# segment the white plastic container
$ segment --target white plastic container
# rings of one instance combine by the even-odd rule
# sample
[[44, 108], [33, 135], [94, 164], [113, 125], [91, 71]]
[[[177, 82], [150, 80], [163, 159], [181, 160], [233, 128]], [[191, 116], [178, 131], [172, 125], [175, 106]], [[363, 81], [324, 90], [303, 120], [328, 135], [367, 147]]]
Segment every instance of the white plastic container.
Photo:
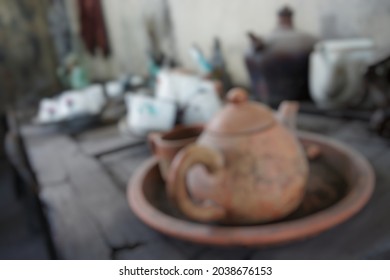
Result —
[[62, 119], [68, 119], [73, 117], [76, 116], [84, 114], [88, 111], [88, 103], [84, 96], [78, 91], [67, 91], [63, 93], [58, 97], [58, 108]]
[[158, 74], [157, 79], [156, 90], [155, 95], [157, 99], [176, 103], [178, 101], [177, 100], [174, 77], [171, 72], [172, 71], [166, 70], [161, 70]]
[[99, 114], [106, 102], [102, 85], [98, 84], [96, 84], [88, 87], [84, 89], [81, 93], [84, 99], [84, 111], [85, 113], [94, 114]]
[[126, 97], [126, 101], [128, 105], [128, 117], [127, 121], [130, 127], [135, 133], [142, 134], [152, 131], [167, 131], [173, 128], [175, 123], [176, 117], [176, 106], [174, 103], [167, 101], [155, 99], [151, 97], [142, 95], [132, 95]]
[[323, 41], [316, 44], [314, 52], [310, 55], [310, 81], [309, 79], [310, 93], [312, 98], [318, 106], [326, 109], [341, 108], [351, 106], [357, 103], [362, 97], [364, 88], [362, 76], [366, 68], [374, 58], [374, 43], [368, 39], [352, 39], [348, 40], [337, 40]]
[[203, 79], [195, 75], [174, 71], [164, 70], [159, 73], [157, 80], [158, 80], [156, 90], [156, 98], [160, 100], [170, 101], [176, 103], [181, 108], [185, 107], [190, 99], [197, 93], [199, 88], [202, 85]]

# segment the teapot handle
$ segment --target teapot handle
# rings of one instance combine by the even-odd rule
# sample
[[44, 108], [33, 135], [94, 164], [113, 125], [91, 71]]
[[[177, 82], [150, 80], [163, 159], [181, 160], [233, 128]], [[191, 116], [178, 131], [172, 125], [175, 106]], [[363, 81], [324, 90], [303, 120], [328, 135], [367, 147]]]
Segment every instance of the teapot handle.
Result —
[[224, 164], [222, 156], [218, 153], [206, 147], [195, 144], [191, 144], [186, 148], [180, 151], [172, 162], [168, 177], [168, 194], [182, 212], [189, 217], [195, 220], [205, 222], [217, 221], [225, 217], [226, 213], [225, 209], [221, 206], [216, 204], [210, 205], [201, 205], [193, 202], [188, 192], [186, 180], [186, 175], [189, 169], [196, 164], [203, 164], [210, 173], [216, 173], [223, 168]]

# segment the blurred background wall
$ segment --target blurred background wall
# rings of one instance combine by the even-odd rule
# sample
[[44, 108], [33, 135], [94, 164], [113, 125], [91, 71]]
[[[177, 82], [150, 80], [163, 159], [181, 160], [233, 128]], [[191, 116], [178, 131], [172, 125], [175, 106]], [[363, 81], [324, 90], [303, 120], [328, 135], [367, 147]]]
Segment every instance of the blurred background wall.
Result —
[[[390, 49], [390, 36], [387, 29], [390, 25], [390, 0], [329, 0], [325, 1], [319, 0], [187, 0], [100, 0], [110, 47], [110, 55], [97, 52], [92, 54], [87, 52], [80, 36], [79, 0], [62, 1], [67, 14], [68, 27], [58, 26], [60, 30], [68, 28], [72, 46], [83, 59], [94, 81], [115, 78], [124, 73], [139, 74], [147, 74], [147, 51], [157, 45], [165, 52], [175, 57], [185, 67], [192, 69], [196, 67], [189, 54], [189, 47], [195, 42], [203, 50], [206, 56], [210, 55], [213, 40], [217, 35], [220, 39], [228, 68], [235, 83], [248, 85], [248, 75], [243, 62], [243, 55], [249, 44], [246, 34], [250, 30], [261, 36], [265, 35], [275, 27], [277, 9], [288, 3], [295, 11], [296, 27], [305, 31], [310, 32], [322, 39], [364, 37], [372, 38], [380, 48]], [[0, 0], [0, 52], [2, 83], [0, 83], [1, 97], [25, 94], [32, 91], [44, 96], [49, 90], [55, 95], [56, 75], [56, 68], [64, 58], [53, 41], [53, 25], [50, 20], [50, 11], [54, 3], [61, 1], [49, 0]], [[59, 17], [54, 13], [52, 20]], [[66, 22], [61, 19], [56, 22]]]
[[[188, 68], [195, 68], [187, 49], [196, 42], [206, 55], [210, 54], [214, 36], [218, 36], [221, 40], [228, 67], [235, 82], [242, 84], [248, 84], [248, 76], [246, 72], [242, 57], [249, 44], [245, 33], [250, 30], [260, 35], [265, 35], [274, 28], [276, 21], [276, 11], [285, 4], [290, 5], [295, 11], [295, 20], [297, 28], [310, 32], [323, 39], [339, 38], [368, 37], [374, 39], [377, 45], [382, 48], [390, 49], [390, 36], [387, 29], [390, 25], [390, 0], [351, 0], [347, 1], [337, 0], [276, 0], [272, 1], [262, 0], [152, 0], [102, 0], [113, 51], [113, 57], [109, 66], [103, 63], [98, 64], [98, 58], [92, 64], [97, 76], [103, 75], [116, 76], [122, 71], [138, 73], [146, 73], [146, 58], [145, 51], [151, 43], [147, 35], [148, 26], [154, 28], [164, 50], [176, 53], [178, 60]], [[72, 0], [68, 3], [77, 1]]]

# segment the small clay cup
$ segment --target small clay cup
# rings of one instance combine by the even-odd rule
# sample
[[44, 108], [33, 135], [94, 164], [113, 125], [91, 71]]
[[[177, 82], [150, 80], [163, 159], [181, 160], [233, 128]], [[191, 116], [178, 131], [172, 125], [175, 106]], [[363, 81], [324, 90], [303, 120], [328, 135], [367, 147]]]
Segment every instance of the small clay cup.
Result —
[[185, 147], [189, 144], [194, 143], [202, 132], [204, 127], [203, 125], [199, 125], [183, 126], [180, 125], [165, 133], [152, 132], [148, 136], [148, 142], [153, 154], [157, 157], [159, 163], [159, 167], [161, 175], [164, 180], [167, 178], [168, 171], [170, 167], [172, 161], [175, 156], [181, 149]]

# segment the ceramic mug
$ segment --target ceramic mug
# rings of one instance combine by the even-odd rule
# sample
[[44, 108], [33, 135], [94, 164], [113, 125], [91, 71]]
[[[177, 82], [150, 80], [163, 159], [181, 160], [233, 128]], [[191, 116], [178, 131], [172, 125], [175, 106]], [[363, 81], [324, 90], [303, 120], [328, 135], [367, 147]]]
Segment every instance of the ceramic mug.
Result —
[[154, 132], [149, 134], [148, 137], [149, 146], [150, 146], [153, 153], [158, 159], [160, 172], [164, 180], [166, 179], [171, 163], [176, 154], [183, 148], [190, 144], [195, 142], [203, 130], [203, 125], [193, 125], [191, 126], [177, 126], [172, 130], [168, 132], [164, 133], [160, 133]]
[[176, 118], [176, 105], [173, 103], [161, 100], [158, 100], [148, 96], [142, 95], [134, 95], [126, 98], [126, 101], [129, 112], [128, 115], [129, 126], [138, 131], [143, 131], [147, 132], [152, 131], [168, 131], [172, 129], [174, 125]]

